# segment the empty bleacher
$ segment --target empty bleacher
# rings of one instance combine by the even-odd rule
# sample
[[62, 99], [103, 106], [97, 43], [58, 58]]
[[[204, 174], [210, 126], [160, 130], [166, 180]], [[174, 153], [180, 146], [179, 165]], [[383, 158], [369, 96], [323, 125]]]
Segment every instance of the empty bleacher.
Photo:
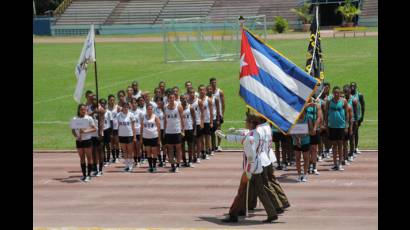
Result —
[[376, 0], [364, 0], [363, 3], [362, 9], [362, 13], [361, 13], [360, 17], [364, 19], [377, 18], [378, 16], [378, 1]]
[[249, 16], [253, 16], [257, 15], [259, 10], [260, 6], [257, 2], [253, 2], [246, 0], [216, 0], [214, 6], [211, 10], [208, 16], [214, 19], [214, 21], [222, 21], [226, 18], [236, 18], [240, 15], [245, 16], [243, 17]]
[[161, 19], [174, 18], [179, 18], [202, 17], [207, 17], [211, 9], [215, 2], [215, 0], [169, 0], [161, 12], [161, 13], [155, 23], [161, 23]]
[[109, 18], [107, 19], [106, 24], [153, 24], [158, 17], [165, 5], [168, 0], [158, 0], [154, 1], [150, 0], [131, 0], [125, 1], [120, 2], [114, 10]]
[[110, 15], [113, 10], [120, 1], [106, 0], [74, 0], [71, 4], [60, 17], [56, 20], [56, 25], [73, 25], [92, 24], [90, 23], [97, 24], [103, 24], [107, 19]]

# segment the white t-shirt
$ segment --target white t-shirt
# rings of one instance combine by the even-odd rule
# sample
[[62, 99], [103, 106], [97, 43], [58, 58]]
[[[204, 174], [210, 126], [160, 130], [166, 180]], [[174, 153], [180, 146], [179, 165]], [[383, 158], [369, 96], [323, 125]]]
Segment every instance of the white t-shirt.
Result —
[[210, 123], [210, 115], [209, 102], [209, 98], [206, 96], [203, 101], [204, 115], [204, 123]]
[[[84, 120], [88, 122], [89, 126], [88, 128], [95, 127], [96, 127], [94, 120], [91, 116], [85, 115], [84, 117], [80, 117], [76, 116], [77, 117], [72, 118], [72, 120]], [[91, 137], [91, 133], [82, 133], [80, 137], [81, 142], [82, 141], [86, 140], [90, 140], [92, 136]], [[78, 136], [79, 134], [79, 130], [75, 130], [77, 134]]]
[[106, 111], [104, 115], [104, 128], [102, 129], [106, 130], [110, 128], [111, 128], [111, 122], [113, 119], [111, 111], [107, 110]]
[[141, 119], [142, 119], [144, 115], [141, 110], [138, 110], [138, 109], [134, 111], [130, 110], [129, 112], [131, 112], [135, 119], [134, 127], [135, 127], [137, 134], [135, 135], [140, 135], [139, 132], [140, 134], [141, 123]]
[[156, 116], [154, 113], [151, 118], [152, 119], [148, 119], [148, 115], [144, 115], [143, 118], [143, 135], [142, 133], [143, 138], [150, 139], [159, 137], [158, 136], [158, 132], [157, 125], [155, 121]]
[[259, 140], [259, 148], [262, 166], [264, 167], [268, 166], [272, 163], [268, 155], [269, 149], [269, 145], [268, 140], [269, 138], [266, 132], [266, 130], [263, 124], [257, 126], [256, 131], [259, 135], [260, 139]]
[[184, 109], [183, 112], [184, 122], [184, 126], [185, 130], [193, 130], [193, 118], [191, 114], [190, 108], [192, 107], [188, 104], [186, 107], [185, 111]]
[[199, 99], [197, 98], [195, 98], [195, 100], [191, 105], [195, 112], [196, 125], [200, 125], [201, 119], [201, 111], [199, 105]]
[[171, 110], [166, 107], [165, 108], [165, 116], [167, 121], [165, 129], [165, 133], [168, 134], [176, 134], [181, 133], [181, 122], [180, 115], [178, 109], [178, 107], [175, 103], [175, 108]]
[[163, 130], [164, 128], [164, 114], [162, 110], [163, 109], [159, 109], [158, 106], [154, 111], [155, 115], [160, 119], [160, 129]]
[[250, 172], [253, 174], [259, 174], [263, 172], [263, 171], [260, 154], [258, 154], [258, 150], [260, 141], [260, 137], [257, 131], [254, 129], [255, 130], [250, 130], [247, 134], [243, 142], [244, 148], [244, 152], [247, 158], [247, 163], [250, 164]]
[[222, 105], [220, 93], [220, 89], [218, 87], [215, 92], [214, 94], [213, 92], [213, 96], [219, 100], [219, 114], [222, 118]]
[[129, 111], [126, 115], [122, 112], [120, 112], [117, 116], [116, 118], [118, 122], [118, 135], [122, 137], [128, 137], [133, 136], [132, 126], [132, 122], [135, 122], [135, 116], [130, 112]]
[[107, 111], [110, 111], [112, 116], [113, 124], [113, 130], [118, 130], [118, 123], [116, 119], [115, 119], [118, 113], [117, 111], [118, 107], [118, 106], [116, 103], [113, 107], [113, 108], [110, 109], [108, 105], [107, 107]]

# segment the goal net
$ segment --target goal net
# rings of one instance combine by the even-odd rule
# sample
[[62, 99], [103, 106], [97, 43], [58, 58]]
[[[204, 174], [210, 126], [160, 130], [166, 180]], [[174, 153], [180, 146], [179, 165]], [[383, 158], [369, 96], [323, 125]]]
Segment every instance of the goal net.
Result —
[[[186, 18], [164, 19], [162, 25], [164, 49], [164, 59], [166, 63], [173, 62], [215, 61], [233, 61], [239, 59], [240, 45], [240, 24], [237, 18], [223, 18], [197, 17], [195, 18]], [[266, 41], [266, 19], [265, 15], [245, 17], [244, 26]]]

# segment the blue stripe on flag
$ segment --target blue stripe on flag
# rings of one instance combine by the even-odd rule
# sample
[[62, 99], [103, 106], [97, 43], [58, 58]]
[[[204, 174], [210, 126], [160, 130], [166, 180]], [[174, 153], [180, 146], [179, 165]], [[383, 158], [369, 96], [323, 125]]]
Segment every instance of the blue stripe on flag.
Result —
[[259, 82], [271, 91], [277, 95], [283, 100], [297, 111], [300, 111], [303, 107], [305, 100], [296, 95], [276, 79], [271, 76], [263, 70], [264, 69], [259, 68], [259, 76], [253, 76], [251, 77]]
[[239, 93], [246, 103], [268, 118], [278, 126], [285, 132], [289, 132], [288, 131], [292, 125], [275, 110], [269, 105], [267, 104], [262, 100], [246, 89], [241, 85], [240, 86], [240, 91]]
[[280, 55], [267, 46], [260, 42], [255, 38], [247, 31], [246, 32], [247, 37], [251, 47], [259, 51], [292, 78], [296, 79], [312, 89], [315, 87], [317, 81], [303, 70]]

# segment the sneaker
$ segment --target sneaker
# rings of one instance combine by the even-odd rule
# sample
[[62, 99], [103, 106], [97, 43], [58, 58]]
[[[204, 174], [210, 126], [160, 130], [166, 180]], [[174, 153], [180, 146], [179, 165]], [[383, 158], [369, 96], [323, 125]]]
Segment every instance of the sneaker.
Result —
[[301, 177], [302, 182], [307, 182], [307, 175], [302, 175], [302, 179]]
[[212, 151], [210, 155], [210, 156], [214, 156], [215, 155], [213, 151]]
[[148, 172], [153, 173], [153, 168], [149, 168], [148, 171]]
[[92, 179], [91, 178], [90, 176], [86, 176], [84, 180], [84, 182], [88, 182]]
[[338, 166], [337, 165], [333, 165], [335, 166], [331, 167], [331, 170], [335, 170], [334, 171], [338, 170]]
[[98, 171], [100, 172], [97, 172], [96, 177], [98, 177], [102, 176], [103, 172], [102, 174], [102, 171]]
[[125, 167], [123, 170], [123, 172], [128, 172], [129, 171], [129, 167]]
[[284, 164], [283, 167], [283, 171], [288, 171], [286, 164]]
[[326, 154], [326, 159], [330, 159], [331, 158], [330, 154]]
[[349, 166], [351, 164], [347, 161], [346, 160], [344, 165]]
[[172, 166], [170, 170], [168, 171], [174, 173], [175, 173], [175, 167], [173, 168]]
[[96, 176], [98, 172], [97, 171], [93, 171], [90, 173], [92, 174], [90, 175], [95, 177]]
[[302, 182], [303, 176], [304, 175], [300, 175], [299, 177], [298, 175], [297, 182]]
[[174, 171], [175, 173], [179, 173], [179, 167], [176, 167]]
[[155, 166], [152, 171], [154, 173], [158, 172], [157, 171], [157, 168]]
[[209, 160], [210, 159], [209, 155], [206, 155], [205, 160]]
[[344, 169], [341, 165], [339, 166], [338, 166], [337, 170], [340, 171], [344, 171]]
[[83, 181], [85, 181], [86, 177], [87, 176], [82, 176], [80, 180]]
[[109, 164], [109, 162], [105, 162], [104, 165], [104, 166], [108, 166]]
[[131, 173], [133, 169], [132, 165], [131, 168], [130, 166], [128, 172], [130, 172]]
[[197, 158], [196, 163], [200, 164], [200, 158]]
[[115, 160], [115, 163], [119, 163], [119, 159], [117, 157]]
[[320, 174], [317, 169], [314, 169], [313, 172], [315, 175], [320, 175]]
[[349, 162], [353, 162], [354, 161], [353, 156], [349, 156], [347, 161]]
[[111, 159], [110, 162], [111, 163], [115, 163], [115, 159]]
[[346, 163], [344, 159], [341, 164], [342, 165], [346, 165]]
[[362, 153], [357, 147], [355, 150], [357, 154], [361, 154]]
[[262, 222], [264, 223], [275, 223], [273, 222], [279, 218], [276, 216], [272, 217], [270, 217], [267, 219]]
[[188, 164], [188, 167], [193, 168], [194, 168], [194, 166], [190, 161]]
[[221, 152], [222, 150], [221, 146], [218, 146], [216, 150], [216, 152]]
[[160, 162], [158, 166], [160, 167], [164, 167], [164, 163], [162, 162]]
[[322, 161], [322, 156], [319, 155], [317, 159], [318, 162], [322, 162], [323, 160]]

